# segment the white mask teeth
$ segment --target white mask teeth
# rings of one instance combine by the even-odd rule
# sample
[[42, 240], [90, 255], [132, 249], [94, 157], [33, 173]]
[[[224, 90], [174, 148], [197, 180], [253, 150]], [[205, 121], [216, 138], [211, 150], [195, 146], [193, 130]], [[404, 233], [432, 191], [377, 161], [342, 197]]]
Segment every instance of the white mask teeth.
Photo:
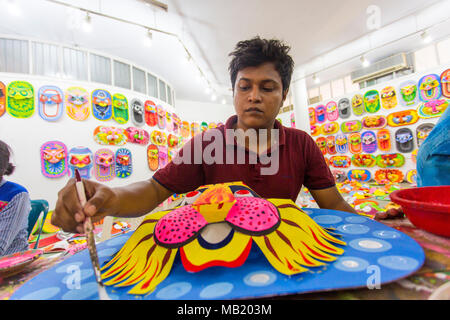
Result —
[[234, 193], [234, 197], [237, 198], [249, 197], [253, 197], [252, 193], [250, 191], [243, 189], [244, 190], [239, 190], [235, 192]]
[[194, 191], [187, 193], [185, 197], [182, 205], [189, 205], [194, 203], [197, 198], [201, 195], [201, 192], [197, 191]]

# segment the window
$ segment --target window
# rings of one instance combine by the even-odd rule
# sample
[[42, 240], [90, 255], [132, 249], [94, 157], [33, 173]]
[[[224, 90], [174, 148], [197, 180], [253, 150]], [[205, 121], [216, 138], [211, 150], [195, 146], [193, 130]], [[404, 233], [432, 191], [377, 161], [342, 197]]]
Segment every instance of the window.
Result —
[[110, 85], [112, 83], [111, 76], [111, 60], [108, 58], [94, 54], [90, 54], [90, 73], [91, 81]]
[[130, 65], [114, 60], [114, 85], [120, 87], [127, 89], [131, 89], [131, 82]]
[[172, 105], [172, 91], [171, 87], [167, 85], [167, 100], [168, 104]]
[[147, 75], [148, 85], [148, 90], [147, 94], [150, 96], [157, 98], [159, 97], [158, 93], [158, 89], [157, 78], [154, 76], [148, 73]]
[[46, 44], [42, 43], [32, 42], [32, 73], [34, 74], [54, 77], [59, 76], [59, 60], [58, 47], [54, 45]]
[[439, 57], [440, 64], [442, 64], [450, 62], [450, 39], [447, 39], [437, 43], [437, 49]]
[[359, 83], [353, 83], [353, 82], [350, 75], [349, 75], [344, 78], [345, 92], [347, 93], [351, 93], [359, 90], [360, 88], [361, 87], [357, 84]]
[[63, 77], [76, 80], [87, 81], [88, 79], [87, 57], [87, 53], [82, 51], [68, 48], [63, 48]]
[[28, 53], [29, 55], [28, 41], [21, 40], [5, 39], [0, 39], [0, 72], [27, 73], [29, 73], [29, 60]]
[[135, 67], [133, 67], [133, 90], [139, 92], [146, 94], [146, 85], [145, 72]]
[[160, 79], [159, 80], [159, 97], [161, 101], [167, 102], [166, 91], [166, 86], [165, 82]]
[[418, 72], [424, 71], [428, 69], [432, 68], [438, 65], [437, 57], [435, 48], [434, 44], [432, 45], [431, 45], [421, 49], [414, 52], [415, 70]]
[[338, 79], [331, 82], [332, 94], [333, 97], [335, 98], [341, 96], [345, 94], [345, 88], [343, 79]]
[[320, 93], [322, 100], [322, 101], [327, 100], [332, 98], [330, 83], [329, 82], [320, 86]]

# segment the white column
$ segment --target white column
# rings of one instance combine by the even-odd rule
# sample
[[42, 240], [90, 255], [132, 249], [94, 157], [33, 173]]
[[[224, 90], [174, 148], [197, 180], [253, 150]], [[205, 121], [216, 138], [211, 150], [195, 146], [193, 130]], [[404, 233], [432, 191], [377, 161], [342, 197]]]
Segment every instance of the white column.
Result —
[[290, 90], [292, 91], [295, 120], [296, 128], [304, 131], [310, 134], [310, 127], [308, 107], [308, 95], [306, 83], [306, 78], [303, 77], [305, 73], [304, 70], [295, 70], [293, 74], [293, 78]]

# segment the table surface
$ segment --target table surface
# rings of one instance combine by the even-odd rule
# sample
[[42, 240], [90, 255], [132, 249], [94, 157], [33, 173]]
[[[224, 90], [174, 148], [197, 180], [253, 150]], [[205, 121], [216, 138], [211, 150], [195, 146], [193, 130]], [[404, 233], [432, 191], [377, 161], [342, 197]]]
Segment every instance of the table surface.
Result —
[[[292, 295], [276, 297], [269, 299], [308, 299], [315, 300], [319, 299], [332, 300], [352, 299], [361, 300], [376, 300], [380, 299], [385, 300], [401, 300], [405, 299], [412, 300], [420, 299], [418, 300], [428, 299], [433, 292], [442, 285], [450, 280], [450, 238], [446, 238], [431, 234], [415, 227], [405, 218], [401, 219], [387, 220], [380, 221], [393, 228], [405, 233], [417, 241], [424, 250], [426, 258], [424, 265], [416, 273], [409, 277], [392, 283], [382, 285], [379, 289], [370, 289], [366, 288]], [[57, 264], [70, 255], [56, 254], [45, 254], [24, 269], [21, 273], [5, 279], [0, 279], [0, 299], [9, 299], [14, 292], [29, 279]]]

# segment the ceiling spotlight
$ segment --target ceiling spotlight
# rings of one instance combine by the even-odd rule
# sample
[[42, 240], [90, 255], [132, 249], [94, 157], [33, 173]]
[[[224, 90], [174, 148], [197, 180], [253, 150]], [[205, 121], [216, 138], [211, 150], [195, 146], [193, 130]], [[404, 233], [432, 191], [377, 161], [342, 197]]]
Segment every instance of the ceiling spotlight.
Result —
[[216, 94], [212, 94], [211, 96], [211, 100], [214, 101], [218, 100], [217, 99], [217, 98]]
[[365, 68], [369, 66], [370, 66], [370, 61], [366, 58], [363, 56], [361, 56], [360, 60], [363, 67]]
[[211, 92], [211, 89], [212, 88], [208, 87], [205, 89], [205, 92], [208, 96]]
[[226, 100], [224, 97], [221, 101], [221, 102], [224, 106], [226, 104]]
[[83, 31], [88, 33], [92, 31], [92, 28], [91, 17], [88, 11], [87, 13], [86, 11], [86, 15], [84, 20], [82, 24], [82, 27]]
[[421, 34], [422, 41], [425, 43], [429, 43], [433, 40], [431, 36], [429, 35], [427, 31], [423, 31]]
[[320, 78], [315, 75], [317, 74], [314, 74], [313, 77], [313, 81], [315, 84], [319, 84], [320, 82]]
[[143, 40], [144, 41], [144, 45], [147, 47], [151, 47], [153, 42], [153, 36], [151, 31], [149, 30], [151, 29], [147, 29], [146, 35], [145, 36]]

